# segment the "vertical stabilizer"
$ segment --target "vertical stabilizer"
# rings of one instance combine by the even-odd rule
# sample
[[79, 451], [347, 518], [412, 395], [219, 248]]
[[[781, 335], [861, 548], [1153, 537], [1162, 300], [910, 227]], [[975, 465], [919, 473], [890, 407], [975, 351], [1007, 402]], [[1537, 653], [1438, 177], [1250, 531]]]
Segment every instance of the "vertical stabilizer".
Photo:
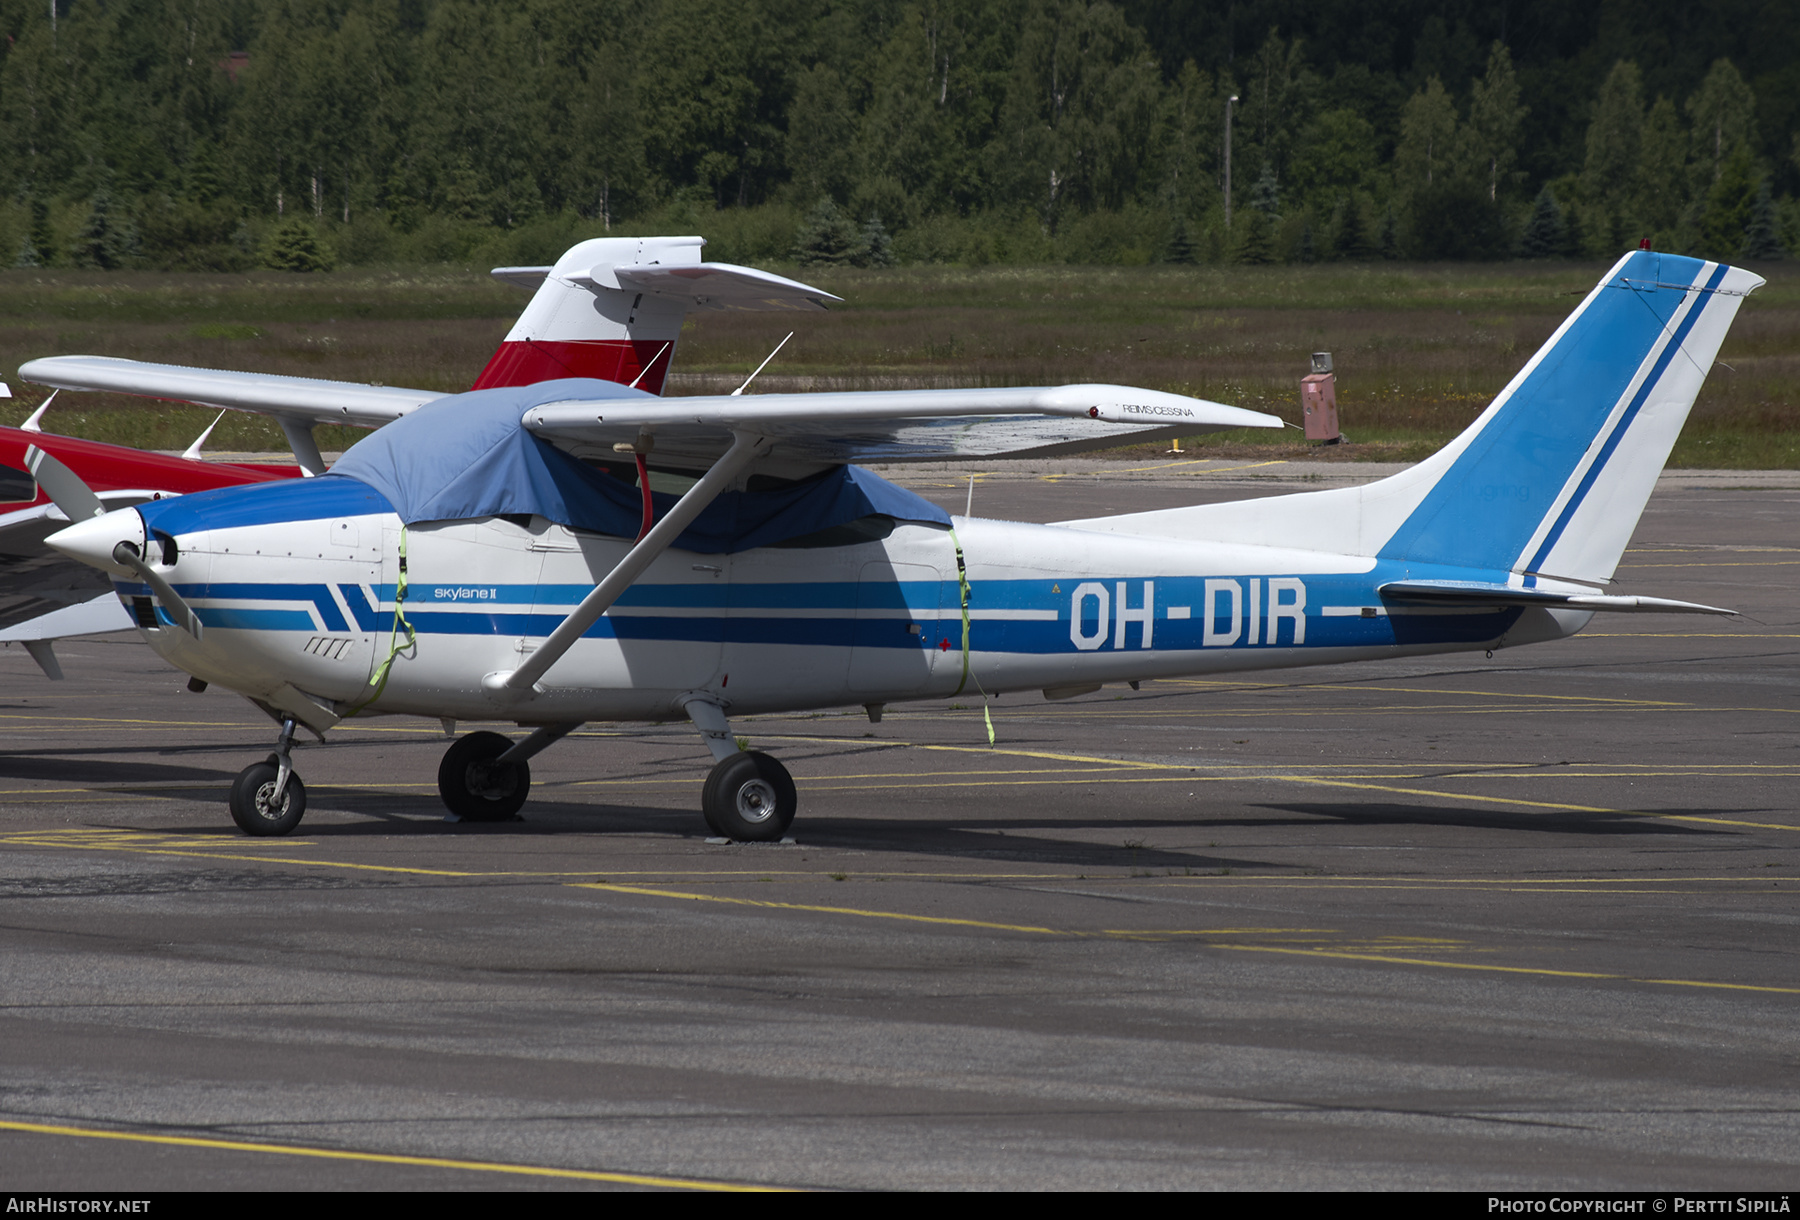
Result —
[[1690, 258], [1639, 251], [1624, 257], [1464, 435], [1420, 468], [1440, 467], [1421, 500], [1379, 551], [1382, 557], [1604, 581], [1610, 579], [1744, 295], [1764, 282], [1746, 271]]
[[1620, 260], [1479, 417], [1443, 449], [1411, 469], [1367, 485], [1246, 501], [1063, 522], [1082, 529], [1264, 545], [1512, 573], [1512, 582], [1531, 585], [1539, 574], [1600, 583], [1610, 579], [1744, 296], [1765, 282], [1748, 271], [1685, 257], [1637, 251]]
[[819, 310], [838, 298], [813, 287], [754, 269], [701, 261], [702, 237], [598, 238], [575, 245], [550, 268], [498, 268], [495, 277], [522, 284], [538, 283], [531, 302], [475, 382], [472, 389], [525, 385], [569, 377], [605, 379], [660, 394], [686, 316], [692, 310]]

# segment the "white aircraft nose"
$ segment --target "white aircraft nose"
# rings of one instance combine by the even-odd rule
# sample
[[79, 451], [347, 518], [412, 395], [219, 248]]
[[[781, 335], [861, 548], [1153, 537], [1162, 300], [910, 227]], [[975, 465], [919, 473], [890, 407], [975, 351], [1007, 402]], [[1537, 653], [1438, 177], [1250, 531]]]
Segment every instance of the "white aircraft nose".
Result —
[[46, 538], [47, 545], [72, 559], [120, 576], [133, 576], [131, 569], [119, 565], [113, 558], [113, 551], [120, 542], [128, 542], [141, 553], [146, 542], [142, 518], [134, 508], [123, 508], [106, 513], [101, 516], [79, 521]]

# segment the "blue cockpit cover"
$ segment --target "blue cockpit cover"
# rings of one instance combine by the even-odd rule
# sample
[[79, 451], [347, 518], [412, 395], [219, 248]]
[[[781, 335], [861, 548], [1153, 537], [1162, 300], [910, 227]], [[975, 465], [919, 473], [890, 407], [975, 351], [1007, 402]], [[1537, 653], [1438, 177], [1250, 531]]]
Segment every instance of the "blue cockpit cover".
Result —
[[[615, 383], [588, 379], [563, 379], [526, 386], [473, 391], [436, 400], [383, 427], [348, 450], [324, 477], [348, 477], [371, 487], [387, 499], [405, 523], [468, 519], [505, 514], [534, 514], [573, 528], [629, 538], [636, 536], [642, 519], [641, 493], [635, 486], [592, 468], [526, 430], [520, 420], [530, 408], [556, 401], [655, 397]], [[730, 553], [778, 543], [872, 514], [883, 514], [902, 520], [950, 524], [948, 515], [930, 502], [859, 467], [844, 466], [771, 492], [726, 492], [717, 497], [676, 540], [673, 546], [697, 553]], [[677, 495], [653, 494], [658, 517], [674, 506]]]

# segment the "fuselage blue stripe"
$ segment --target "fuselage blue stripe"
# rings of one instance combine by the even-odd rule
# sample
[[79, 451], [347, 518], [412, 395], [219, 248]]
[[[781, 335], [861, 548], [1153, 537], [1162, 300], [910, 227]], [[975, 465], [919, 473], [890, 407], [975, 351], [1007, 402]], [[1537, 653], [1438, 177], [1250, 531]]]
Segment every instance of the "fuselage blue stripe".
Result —
[[[1414, 565], [1380, 565], [1372, 573], [1278, 577], [1142, 576], [1086, 582], [976, 580], [972, 590], [971, 644], [976, 650], [1028, 654], [1139, 651], [1150, 633], [1153, 650], [1210, 650], [1292, 646], [1297, 642], [1294, 615], [1276, 613], [1275, 583], [1304, 581], [1304, 648], [1481, 641], [1505, 632], [1522, 612], [1517, 608], [1473, 608], [1462, 611], [1411, 611], [1401, 606], [1383, 612], [1378, 586], [1401, 576], [1425, 577]], [[681, 614], [657, 614], [654, 607], [604, 615], [584, 633], [593, 639], [897, 650], [960, 650], [962, 626], [954, 583], [922, 581], [880, 585], [880, 604], [868, 605], [869, 587], [840, 582], [763, 582], [756, 607], [691, 607]], [[407, 598], [405, 616], [421, 638], [545, 637], [565, 618], [564, 606], [534, 604], [529, 586], [515, 586], [519, 600], [425, 604]], [[393, 585], [338, 585], [359, 630], [384, 634], [393, 624]], [[301, 599], [313, 586], [245, 584], [193, 586], [194, 594], [252, 602]], [[256, 624], [268, 630], [317, 630], [304, 611], [203, 607], [205, 622], [227, 613], [263, 615]], [[1428, 574], [1455, 580], [1504, 581], [1505, 573], [1438, 567]], [[984, 618], [983, 606], [1003, 612], [996, 602], [1043, 617]], [[1149, 624], [1140, 617], [1146, 600], [1155, 603]], [[1250, 582], [1257, 582], [1256, 615], [1251, 614]], [[906, 603], [932, 608], [925, 613], [905, 614]], [[1123, 605], [1115, 605], [1119, 583], [1128, 585]], [[219, 625], [246, 626], [250, 619], [220, 620]]]

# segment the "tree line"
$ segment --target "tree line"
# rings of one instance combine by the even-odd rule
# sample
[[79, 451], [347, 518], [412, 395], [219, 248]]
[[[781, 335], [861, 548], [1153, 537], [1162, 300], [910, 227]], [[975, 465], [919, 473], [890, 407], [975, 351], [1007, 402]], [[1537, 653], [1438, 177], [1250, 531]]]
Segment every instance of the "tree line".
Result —
[[982, 261], [1186, 262], [1607, 256], [1646, 237], [1660, 248], [1727, 258], [1777, 258], [1800, 245], [1800, 34], [1775, 5], [1616, 0], [1595, 5], [1348, 0], [1328, 7], [1256, 0], [1084, 3], [1079, 0], [150, 0], [0, 0], [0, 264], [229, 269], [478, 257], [545, 259], [575, 235], [681, 227], [718, 235], [714, 256], [807, 262]]

